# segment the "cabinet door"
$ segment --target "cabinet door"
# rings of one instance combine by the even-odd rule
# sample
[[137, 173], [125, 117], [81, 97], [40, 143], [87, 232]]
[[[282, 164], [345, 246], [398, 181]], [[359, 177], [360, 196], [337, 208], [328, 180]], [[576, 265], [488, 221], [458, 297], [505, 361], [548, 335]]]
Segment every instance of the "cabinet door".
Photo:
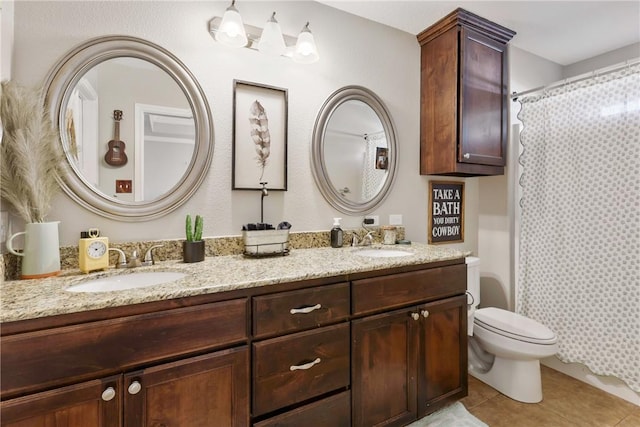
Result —
[[467, 371], [466, 296], [463, 295], [442, 300], [421, 306], [419, 310], [421, 315], [421, 355], [419, 359], [418, 391], [419, 405], [419, 416], [421, 417], [438, 409], [445, 403], [467, 396]]
[[462, 163], [496, 166], [505, 166], [507, 130], [506, 45], [495, 41], [463, 26], [461, 32], [461, 53], [460, 57], [461, 77], [460, 88], [461, 92], [460, 113], [460, 137], [458, 153], [458, 161]]
[[416, 384], [418, 347], [417, 336], [418, 322], [411, 315], [417, 315], [417, 310], [408, 308], [383, 314], [368, 317], [352, 322], [352, 406], [353, 426], [361, 427], [406, 425], [417, 417], [417, 405]]
[[124, 409], [125, 427], [159, 426], [211, 427], [243, 427], [248, 426], [249, 411], [248, 402], [249, 377], [248, 370], [248, 348], [244, 346], [236, 349], [226, 350], [162, 365], [127, 374], [124, 378]]
[[122, 405], [121, 394], [122, 376], [115, 376], [102, 380], [95, 380], [53, 390], [4, 401], [0, 405], [0, 418], [2, 427], [40, 427], [45, 426], [68, 427], [121, 427], [121, 411]]

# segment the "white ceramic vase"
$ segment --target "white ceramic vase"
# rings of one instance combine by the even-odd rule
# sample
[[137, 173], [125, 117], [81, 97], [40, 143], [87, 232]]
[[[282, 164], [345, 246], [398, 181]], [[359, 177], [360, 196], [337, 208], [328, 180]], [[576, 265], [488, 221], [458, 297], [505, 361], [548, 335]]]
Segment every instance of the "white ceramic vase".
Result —
[[[32, 279], [41, 278], [58, 275], [61, 271], [60, 262], [59, 237], [59, 233], [58, 229], [59, 221], [54, 222], [30, 223], [25, 224], [25, 231], [13, 234], [6, 242], [6, 246], [9, 252], [17, 256], [22, 257], [21, 268], [21, 279]], [[18, 253], [13, 247], [13, 239], [20, 235], [24, 235], [24, 250]]]

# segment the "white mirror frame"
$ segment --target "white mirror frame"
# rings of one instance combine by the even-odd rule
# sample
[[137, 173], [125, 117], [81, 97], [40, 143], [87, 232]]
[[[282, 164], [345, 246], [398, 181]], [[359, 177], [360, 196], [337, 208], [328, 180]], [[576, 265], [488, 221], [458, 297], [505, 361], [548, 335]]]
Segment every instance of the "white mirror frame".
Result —
[[[395, 178], [398, 152], [395, 129], [390, 115], [382, 100], [374, 93], [365, 87], [352, 85], [339, 89], [329, 96], [321, 108], [315, 123], [312, 140], [311, 155], [311, 167], [315, 181], [321, 193], [330, 205], [342, 213], [354, 215], [369, 213], [377, 207], [387, 196]], [[356, 202], [345, 199], [331, 183], [324, 157], [325, 137], [328, 123], [336, 109], [344, 103], [352, 100], [361, 101], [370, 107], [379, 118], [383, 126], [389, 150], [388, 176], [378, 193], [372, 199], [362, 202]]]
[[[195, 78], [184, 64], [167, 50], [146, 40], [127, 36], [108, 36], [92, 39], [72, 49], [55, 65], [45, 81], [43, 101], [60, 136], [60, 141], [67, 156], [63, 178], [58, 180], [65, 193], [82, 206], [95, 213], [111, 219], [125, 221], [142, 221], [160, 217], [176, 209], [190, 198], [202, 183], [210, 167], [214, 150], [214, 139], [211, 112], [204, 93]], [[106, 60], [120, 57], [132, 57], [150, 62], [169, 74], [184, 93], [192, 109], [196, 128], [195, 147], [191, 162], [181, 180], [164, 195], [153, 200], [141, 202], [129, 202], [117, 200], [98, 191], [83, 177], [76, 167], [67, 148], [65, 128], [65, 118], [64, 109], [74, 88], [87, 71]]]

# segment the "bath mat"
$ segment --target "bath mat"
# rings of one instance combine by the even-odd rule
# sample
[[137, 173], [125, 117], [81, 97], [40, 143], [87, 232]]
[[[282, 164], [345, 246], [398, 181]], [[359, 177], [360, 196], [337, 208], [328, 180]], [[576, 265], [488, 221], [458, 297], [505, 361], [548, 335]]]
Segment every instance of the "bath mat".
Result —
[[468, 412], [462, 403], [456, 402], [454, 404], [439, 410], [407, 426], [408, 427], [488, 427], [488, 425], [478, 419]]

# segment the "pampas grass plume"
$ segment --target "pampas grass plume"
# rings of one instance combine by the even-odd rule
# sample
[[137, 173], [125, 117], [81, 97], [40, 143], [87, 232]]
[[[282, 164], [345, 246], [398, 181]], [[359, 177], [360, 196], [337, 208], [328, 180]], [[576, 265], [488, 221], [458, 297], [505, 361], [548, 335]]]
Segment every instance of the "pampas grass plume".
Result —
[[63, 164], [63, 156], [57, 133], [50, 120], [36, 90], [25, 88], [11, 81], [6, 81], [1, 84], [0, 99], [0, 117], [3, 130], [0, 146], [0, 194], [3, 199], [12, 205], [18, 215], [28, 223], [43, 222], [50, 209], [52, 199], [60, 188], [56, 178], [61, 175]]

